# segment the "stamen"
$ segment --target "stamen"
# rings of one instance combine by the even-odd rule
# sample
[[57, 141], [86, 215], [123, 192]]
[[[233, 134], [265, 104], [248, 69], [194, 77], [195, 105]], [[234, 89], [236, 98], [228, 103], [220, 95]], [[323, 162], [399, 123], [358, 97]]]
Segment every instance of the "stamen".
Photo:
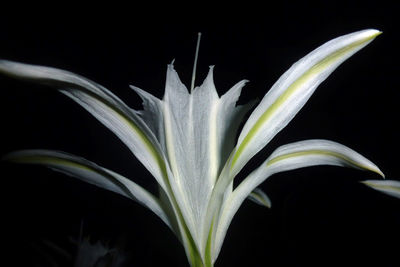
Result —
[[191, 94], [194, 88], [195, 79], [197, 63], [199, 50], [201, 36], [201, 32], [199, 32], [198, 35], [197, 43], [196, 47], [194, 63], [192, 76], [192, 80], [191, 85], [190, 92]]

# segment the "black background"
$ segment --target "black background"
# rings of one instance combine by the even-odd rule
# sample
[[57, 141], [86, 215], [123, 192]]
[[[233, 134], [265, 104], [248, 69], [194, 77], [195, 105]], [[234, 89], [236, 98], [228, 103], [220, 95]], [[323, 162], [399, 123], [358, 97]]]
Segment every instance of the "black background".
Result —
[[[54, 12], [9, 13], [4, 9], [0, 32], [0, 58], [67, 69], [104, 85], [135, 109], [141, 109], [141, 101], [127, 85], [133, 84], [161, 98], [163, 94], [167, 64], [175, 59], [175, 67], [186, 86], [190, 83], [197, 32], [203, 32], [197, 72], [197, 86], [205, 78], [209, 65], [215, 65], [214, 77], [220, 95], [241, 79], [251, 80], [244, 88], [240, 102], [262, 97], [283, 72], [293, 63], [321, 44], [337, 36], [367, 28], [376, 28], [384, 32], [377, 39], [338, 68], [319, 88], [295, 118], [249, 165], [240, 177], [259, 164], [278, 146], [290, 142], [314, 138], [330, 139], [351, 147], [376, 163], [389, 179], [399, 179], [398, 162], [399, 141], [397, 137], [399, 87], [398, 76], [398, 33], [395, 16], [400, 9], [392, 2], [352, 4], [333, 1], [316, 4], [284, 2], [278, 5], [254, 6], [237, 6], [233, 9], [214, 9], [214, 5], [206, 4], [182, 10], [177, 7], [162, 7], [156, 4], [151, 8], [127, 7], [124, 12], [111, 10], [103, 13], [93, 9], [86, 11], [77, 6], [67, 11], [63, 6], [55, 7]], [[400, 200], [372, 191], [358, 182], [365, 179], [380, 179], [374, 174], [355, 170], [324, 166], [293, 171], [275, 175], [261, 185], [272, 200], [272, 209], [268, 210], [246, 201], [233, 220], [216, 266], [399, 266]], [[1, 164], [2, 222], [8, 257], [18, 266], [49, 266], [45, 255], [57, 255], [43, 243], [48, 240], [74, 253], [69, 237], [78, 238], [82, 220], [84, 234], [94, 240], [104, 240], [113, 245], [125, 248], [130, 256], [130, 266], [187, 266], [184, 250], [172, 233], [158, 218], [139, 205], [122, 197], [41, 167]], [[50, 88], [0, 77], [1, 154], [24, 148], [42, 148], [62, 150], [79, 155], [120, 173], [147, 187], [153, 187], [153, 179], [122, 143], [108, 130], [72, 101]], [[54, 256], [55, 260], [68, 266], [60, 256]]]

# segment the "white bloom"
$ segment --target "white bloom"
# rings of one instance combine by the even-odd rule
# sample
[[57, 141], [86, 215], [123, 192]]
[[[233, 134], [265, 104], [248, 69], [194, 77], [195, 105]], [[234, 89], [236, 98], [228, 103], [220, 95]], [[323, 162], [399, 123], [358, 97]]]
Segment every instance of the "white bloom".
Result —
[[144, 110], [138, 111], [132, 110], [119, 98], [103, 87], [85, 78], [66, 71], [53, 68], [23, 64], [4, 60], [0, 60], [0, 72], [19, 78], [40, 82], [54, 87], [78, 103], [118, 136], [144, 166], [153, 175], [160, 187], [159, 195], [154, 195], [132, 181], [112, 171], [99, 166], [85, 159], [61, 152], [45, 150], [27, 150], [10, 153], [4, 158], [15, 162], [41, 164], [135, 200], [150, 209], [166, 223], [179, 238], [185, 249], [189, 261], [192, 266], [212, 266], [217, 258], [230, 222], [243, 201], [249, 196], [258, 203], [269, 206], [271, 201], [257, 186], [274, 173], [315, 165], [331, 165], [346, 166], [373, 171], [383, 176], [377, 166], [356, 152], [340, 144], [325, 140], [310, 140], [293, 143], [279, 147], [267, 159], [234, 189], [232, 185], [235, 177], [252, 157], [269, 143], [272, 138], [289, 123], [306, 102], [320, 83], [340, 64], [374, 39], [381, 32], [370, 29], [341, 36], [324, 44], [293, 65], [272, 87], [251, 114], [240, 133], [238, 140], [234, 138], [244, 115], [252, 105], [236, 106], [236, 102], [246, 81], [241, 81], [220, 97], [215, 90], [212, 67], [202, 85], [196, 88], [190, 93], [180, 80], [172, 64], [168, 66], [165, 93], [162, 100], [155, 97], [136, 87], [132, 87], [143, 99]]

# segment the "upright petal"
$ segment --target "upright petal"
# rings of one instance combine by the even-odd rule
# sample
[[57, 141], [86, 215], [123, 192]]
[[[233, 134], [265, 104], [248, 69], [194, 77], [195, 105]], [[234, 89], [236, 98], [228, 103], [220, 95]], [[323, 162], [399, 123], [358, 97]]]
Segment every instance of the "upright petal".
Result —
[[201, 232], [201, 223], [212, 187], [217, 175], [218, 167], [216, 157], [217, 153], [216, 120], [216, 109], [218, 98], [212, 79], [212, 71], [210, 71], [202, 86], [195, 88], [192, 94], [189, 94], [186, 88], [181, 82], [177, 74], [172, 65], [168, 66], [166, 89], [164, 97], [164, 118], [166, 142], [169, 162], [178, 191], [176, 195], [184, 196], [180, 203], [189, 220], [188, 225], [196, 242], [200, 247], [200, 242], [198, 237]]
[[266, 145], [281, 129], [285, 127], [303, 106], [318, 86], [323, 81], [344, 61], [369, 43], [381, 32], [371, 29], [356, 32], [339, 37], [328, 42], [316, 49], [293, 65], [288, 71], [284, 73], [268, 92], [253, 112], [244, 127], [241, 133], [236, 147], [236, 151], [232, 161], [232, 176], [236, 175], [248, 161], [252, 157]]
[[231, 153], [235, 145], [236, 140], [237, 136], [237, 132], [242, 122], [244, 117], [249, 110], [253, 107], [256, 102], [257, 101], [253, 101], [247, 104], [243, 105], [236, 105], [242, 89], [248, 81], [246, 80], [242, 80], [236, 84], [222, 96], [219, 101], [217, 122], [218, 128], [217, 127], [218, 135], [220, 156], [219, 163], [220, 161], [219, 173], [223, 167]]
[[246, 81], [240, 82], [219, 99], [213, 80], [213, 66], [209, 72], [201, 87], [196, 87], [190, 95], [186, 88], [181, 82], [173, 66], [169, 66], [167, 74], [167, 82], [165, 95], [163, 100], [164, 106], [164, 128], [166, 139], [166, 148], [170, 165], [178, 188], [178, 195], [183, 195], [182, 204], [192, 222], [190, 228], [203, 256], [207, 234], [204, 230], [204, 220], [209, 200], [212, 190], [224, 164], [233, 148], [237, 129], [244, 115], [249, 109], [251, 105], [236, 106], [236, 102]]
[[157, 139], [160, 144], [162, 150], [166, 156], [167, 152], [165, 142], [164, 120], [163, 115], [163, 101], [154, 96], [139, 88], [134, 86], [129, 86], [143, 99], [143, 110], [136, 111], [137, 113], [142, 119], [153, 133]]

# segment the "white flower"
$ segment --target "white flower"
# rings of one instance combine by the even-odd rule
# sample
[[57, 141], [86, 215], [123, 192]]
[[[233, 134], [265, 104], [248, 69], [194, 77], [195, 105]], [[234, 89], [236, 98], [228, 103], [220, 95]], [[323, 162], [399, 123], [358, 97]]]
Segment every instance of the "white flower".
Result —
[[4, 60], [0, 60], [0, 72], [16, 77], [46, 84], [54, 87], [78, 103], [118, 136], [154, 177], [159, 185], [159, 195], [153, 195], [129, 179], [89, 161], [63, 152], [44, 150], [27, 150], [10, 153], [4, 158], [13, 162], [41, 164], [135, 200], [150, 209], [167, 224], [183, 244], [191, 266], [212, 266], [217, 258], [227, 230], [232, 218], [244, 200], [249, 196], [258, 203], [269, 206], [270, 200], [257, 186], [274, 173], [315, 165], [330, 165], [347, 166], [372, 171], [384, 176], [377, 166], [353, 150], [335, 142], [324, 140], [306, 140], [285, 145], [278, 148], [256, 169], [234, 189], [233, 179], [253, 156], [268, 144], [279, 131], [286, 126], [306, 102], [320, 83], [344, 61], [373, 40], [381, 32], [369, 29], [342, 36], [330, 41], [313, 51], [293, 65], [272, 87], [251, 114], [240, 133], [238, 140], [234, 138], [244, 115], [252, 105], [235, 106], [246, 80], [239, 82], [219, 98], [214, 85], [212, 67], [202, 85], [196, 88], [190, 93], [180, 80], [172, 64], [168, 66], [165, 93], [161, 100], [136, 87], [132, 87], [143, 99], [144, 110], [138, 111], [132, 110], [119, 98], [103, 87], [85, 78], [66, 71], [48, 67], [28, 65]]

